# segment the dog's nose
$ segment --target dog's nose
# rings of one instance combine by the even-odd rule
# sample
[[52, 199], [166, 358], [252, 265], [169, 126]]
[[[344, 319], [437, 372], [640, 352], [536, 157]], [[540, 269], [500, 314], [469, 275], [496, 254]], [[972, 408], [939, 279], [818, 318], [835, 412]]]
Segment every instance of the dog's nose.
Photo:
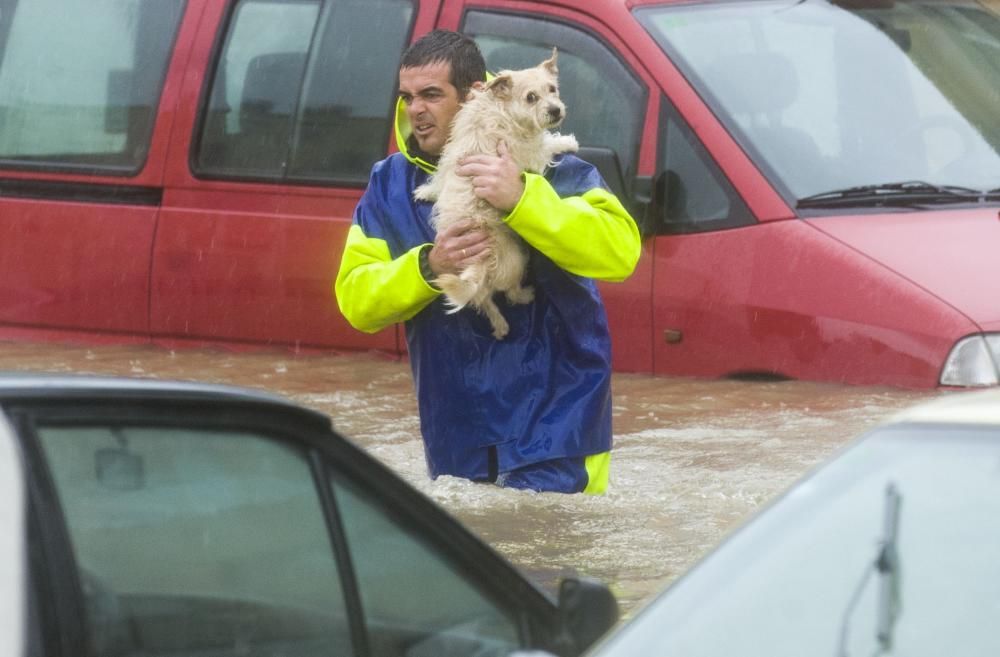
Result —
[[559, 121], [562, 117], [562, 109], [556, 106], [551, 106], [548, 110], [548, 114], [551, 121]]

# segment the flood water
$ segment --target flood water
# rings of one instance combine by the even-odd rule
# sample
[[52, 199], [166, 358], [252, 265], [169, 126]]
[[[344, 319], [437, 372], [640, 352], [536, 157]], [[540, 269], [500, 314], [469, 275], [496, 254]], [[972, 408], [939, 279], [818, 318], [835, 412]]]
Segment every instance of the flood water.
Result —
[[600, 497], [543, 494], [495, 488], [444, 476], [433, 482], [426, 476], [409, 365], [377, 354], [305, 355], [286, 352], [246, 353], [193, 349], [174, 350], [150, 346], [110, 346], [94, 347], [0, 343], [0, 370], [79, 372], [193, 380], [257, 387], [280, 393], [329, 415], [338, 429], [447, 509], [546, 589], [553, 590], [559, 578], [569, 575], [593, 576], [610, 583], [626, 614], [681, 573], [759, 507], [854, 436], [900, 408], [937, 393], [796, 382], [712, 381], [620, 374], [613, 381], [615, 442], [609, 493]]

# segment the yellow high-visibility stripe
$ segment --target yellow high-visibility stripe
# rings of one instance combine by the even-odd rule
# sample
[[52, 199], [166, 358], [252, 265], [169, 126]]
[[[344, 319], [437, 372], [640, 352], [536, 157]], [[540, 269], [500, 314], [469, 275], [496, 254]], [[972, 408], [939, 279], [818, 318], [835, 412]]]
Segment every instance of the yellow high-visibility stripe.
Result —
[[609, 478], [611, 455], [611, 451], [585, 457], [585, 465], [588, 475], [588, 484], [584, 491], [585, 494], [594, 495], [601, 495], [605, 493], [607, 489]]
[[419, 270], [419, 251], [424, 245], [418, 245], [398, 258], [392, 260], [386, 240], [368, 237], [356, 223], [350, 227], [334, 289], [340, 311], [351, 325], [361, 331], [373, 333], [392, 324], [408, 320], [429, 304], [440, 292], [431, 287], [424, 279]]
[[525, 177], [525, 190], [519, 203], [504, 221], [528, 242], [565, 270], [581, 276], [608, 281], [623, 281], [633, 272], [641, 252], [641, 237], [634, 221], [615, 196], [603, 188], [594, 188], [579, 196], [561, 198], [546, 179], [540, 175], [527, 173]]

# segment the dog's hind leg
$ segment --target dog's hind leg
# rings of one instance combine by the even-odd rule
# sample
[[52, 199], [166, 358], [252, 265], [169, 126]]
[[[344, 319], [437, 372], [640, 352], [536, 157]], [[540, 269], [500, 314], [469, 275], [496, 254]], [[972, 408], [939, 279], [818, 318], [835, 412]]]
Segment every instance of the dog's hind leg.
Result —
[[509, 324], [503, 316], [498, 307], [491, 297], [486, 297], [479, 306], [490, 322], [493, 328], [493, 336], [498, 340], [503, 339], [509, 332]]

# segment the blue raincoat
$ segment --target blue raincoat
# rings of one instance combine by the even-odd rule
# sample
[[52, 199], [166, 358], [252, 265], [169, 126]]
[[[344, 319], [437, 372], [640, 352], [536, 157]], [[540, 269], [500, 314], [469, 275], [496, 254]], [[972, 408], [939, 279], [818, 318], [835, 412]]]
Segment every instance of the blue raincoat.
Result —
[[[511, 305], [501, 293], [495, 298], [511, 329], [503, 340], [494, 339], [489, 321], [471, 307], [446, 315], [443, 295], [425, 281], [419, 270], [419, 250], [434, 241], [435, 230], [430, 226], [431, 203], [413, 201], [413, 190], [426, 181], [433, 167], [408, 154], [401, 138], [401, 151], [376, 164], [353, 219], [334, 290], [344, 316], [359, 330], [373, 332], [399, 321], [404, 321], [428, 467], [431, 476], [448, 475], [484, 480], [489, 473], [488, 447], [495, 447], [499, 473], [557, 458], [605, 455], [611, 448], [611, 348], [606, 314], [594, 279], [621, 280], [631, 274], [639, 257], [640, 241], [635, 223], [605, 185], [594, 167], [571, 155], [563, 155], [542, 175], [525, 173], [526, 193], [504, 221], [527, 242], [530, 254], [526, 283], [535, 287], [535, 301], [526, 305]], [[607, 481], [607, 458], [586, 459], [591, 492], [601, 492]]]

